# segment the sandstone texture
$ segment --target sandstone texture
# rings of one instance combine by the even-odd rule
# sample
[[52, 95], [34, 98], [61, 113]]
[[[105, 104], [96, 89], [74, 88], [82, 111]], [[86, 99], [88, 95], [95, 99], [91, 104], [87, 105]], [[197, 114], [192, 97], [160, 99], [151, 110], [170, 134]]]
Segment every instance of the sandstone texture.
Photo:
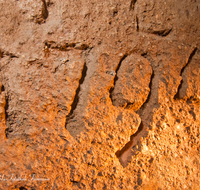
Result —
[[79, 189], [92, 190], [104, 190], [183, 189], [200, 190], [200, 34], [200, 0], [194, 0], [87, 0], [0, 0], [0, 177], [0, 190], [75, 190]]
[[149, 85], [151, 78], [152, 74], [152, 70], [150, 62], [146, 59], [141, 56], [131, 54], [131, 55], [124, 60], [121, 64], [122, 64], [118, 72], [117, 79], [119, 78], [114, 87], [113, 93], [112, 91], [111, 94], [113, 102], [113, 105], [117, 106], [126, 107], [131, 105], [132, 109], [137, 110], [144, 104], [150, 92]]

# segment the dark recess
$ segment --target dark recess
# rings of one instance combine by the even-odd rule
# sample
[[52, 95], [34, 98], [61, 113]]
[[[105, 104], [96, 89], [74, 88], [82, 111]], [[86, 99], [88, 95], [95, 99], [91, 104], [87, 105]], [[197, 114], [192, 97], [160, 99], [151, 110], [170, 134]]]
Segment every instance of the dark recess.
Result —
[[6, 122], [9, 116], [8, 115], [9, 101], [9, 97], [7, 95], [6, 99], [5, 110], [5, 118]]
[[6, 99], [5, 110], [5, 117], [6, 125], [7, 129], [6, 127], [5, 132], [6, 138], [8, 138], [9, 133], [13, 132], [13, 129], [10, 128], [8, 124], [8, 120], [9, 116], [8, 114], [9, 102], [9, 96], [5, 96], [7, 97], [4, 99]]
[[74, 184], [78, 184], [80, 182], [76, 181], [71, 180], [73, 181], [69, 180]]
[[43, 4], [42, 15], [43, 19], [47, 19], [49, 13], [48, 12], [47, 5], [45, 0], [42, 0]]
[[[120, 162], [123, 167], [126, 167], [130, 161], [130, 157], [134, 155], [137, 151], [141, 151], [141, 142], [140, 138], [142, 137], [145, 138], [148, 134], [148, 130], [151, 130], [151, 126], [150, 123], [152, 119], [152, 112], [153, 108], [158, 107], [159, 105], [156, 100], [157, 97], [152, 95], [152, 90], [154, 91], [157, 89], [153, 88], [153, 81], [155, 76], [155, 72], [152, 65], [153, 72], [152, 70], [152, 72], [151, 79], [149, 85], [150, 91], [148, 96], [145, 102], [144, 103], [136, 112], [140, 117], [141, 118], [141, 122], [139, 127], [136, 133], [132, 135], [131, 134], [130, 140], [122, 149], [117, 151], [116, 154], [116, 155], [119, 159]], [[132, 149], [132, 153], [129, 155], [125, 157], [127, 157], [127, 161], [123, 163], [122, 162], [120, 158], [127, 150]], [[147, 54], [143, 52], [142, 56], [146, 58]], [[130, 102], [126, 108], [127, 109], [128, 109], [130, 105]], [[146, 106], [150, 104], [152, 106]], [[136, 146], [137, 144], [138, 148], [136, 148]], [[148, 111], [148, 115], [146, 115], [147, 113]], [[142, 181], [138, 182], [141, 183], [141, 182]]]
[[196, 120], [196, 115], [193, 110], [190, 110], [189, 112], [193, 117], [194, 120]]
[[27, 190], [27, 188], [26, 188], [22, 186], [23, 187], [19, 187], [19, 190]]
[[137, 177], [137, 183], [139, 186], [142, 185], [141, 172], [142, 171], [138, 171], [138, 176], [137, 174], [138, 179]]
[[[149, 101], [150, 99], [151, 93], [151, 89], [146, 100], [141, 107], [137, 110], [136, 111], [137, 114], [141, 114], [140, 113], [145, 107]], [[153, 70], [151, 77], [149, 85], [149, 88], [152, 89], [152, 81], [154, 77], [154, 72]], [[130, 107], [133, 103], [128, 102], [125, 108], [125, 109], [129, 109]]]
[[0, 58], [3, 58], [3, 53], [4, 53], [0, 48]]
[[142, 111], [148, 103], [149, 103], [152, 91], [152, 85], [153, 87], [152, 82], [155, 75], [154, 76], [154, 71], [153, 69], [152, 73], [149, 85], [150, 91], [146, 100], [143, 105], [139, 108], [138, 112], [135, 113], [139, 113], [141, 109]]
[[73, 118], [73, 113], [76, 108], [79, 101], [80, 86], [82, 85], [85, 79], [87, 71], [87, 67], [85, 62], [83, 69], [81, 79], [79, 81], [79, 85], [76, 91], [76, 93], [73, 103], [72, 103], [70, 112], [66, 117], [66, 119], [65, 128], [67, 124], [68, 124], [69, 120]]
[[109, 94], [110, 92], [110, 97], [113, 103], [112, 91], [113, 92], [116, 82], [118, 79], [118, 78], [117, 74], [121, 66], [122, 62], [128, 55], [125, 54], [121, 59], [116, 69], [115, 74], [116, 72], [114, 79], [114, 84], [112, 88], [110, 88]]
[[140, 125], [137, 131], [137, 132], [132, 135], [131, 134], [130, 140], [133, 141], [134, 137], [136, 137], [144, 128], [143, 122], [141, 121]]
[[136, 31], [139, 31], [139, 20], [137, 16], [136, 17], [136, 22], [137, 28], [136, 26]]
[[130, 10], [134, 10], [134, 7], [137, 0], [131, 0], [130, 6]]
[[115, 153], [118, 158], [127, 150], [132, 146], [132, 143], [134, 139], [143, 129], [143, 125], [142, 120], [140, 124], [140, 125], [137, 131], [137, 132], [132, 135], [131, 134], [130, 141], [127, 143], [126, 144], [121, 150], [119, 150]]
[[171, 29], [166, 29], [157, 31], [153, 31], [149, 33], [151, 33], [159, 36], [165, 37], [170, 34], [171, 30], [172, 32], [172, 27]]
[[[9, 127], [7, 122], [8, 120], [9, 115], [8, 117], [9, 100], [9, 96], [6, 96], [5, 98], [6, 102], [5, 107], [5, 117], [6, 125], [7, 129], [6, 127], [5, 132], [6, 138], [8, 138], [8, 134], [14, 131], [10, 128]], [[5, 89], [4, 85], [2, 85], [1, 90], [2, 92], [6, 90]]]
[[[190, 55], [187, 63], [186, 64], [181, 70], [180, 76], [182, 76], [182, 75], [184, 71], [191, 61], [197, 50], [197, 47], [195, 47], [195, 48]], [[183, 84], [183, 80], [181, 80], [181, 82], [178, 88], [177, 92], [174, 97], [174, 99], [181, 99], [180, 96], [180, 89], [181, 89]]]
[[5, 91], [5, 89], [4, 85], [2, 85], [1, 89], [1, 93], [3, 91]]

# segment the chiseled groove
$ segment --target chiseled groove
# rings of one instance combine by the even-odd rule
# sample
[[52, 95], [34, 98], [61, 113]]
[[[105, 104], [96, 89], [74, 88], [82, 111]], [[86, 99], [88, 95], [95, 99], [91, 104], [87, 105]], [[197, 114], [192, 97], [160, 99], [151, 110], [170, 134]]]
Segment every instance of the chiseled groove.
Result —
[[114, 90], [117, 79], [118, 81], [118, 76], [117, 75], [123, 61], [128, 55], [126, 54], [120, 59], [122, 60], [120, 60], [115, 72], [117, 74], [115, 74], [113, 87], [111, 87], [109, 92], [110, 94], [110, 98], [113, 103], [113, 99], [112, 94]]
[[79, 81], [79, 85], [77, 89], [76, 88], [76, 92], [75, 97], [71, 106], [71, 108], [70, 112], [66, 117], [65, 128], [67, 124], [68, 124], [69, 120], [73, 118], [73, 112], [76, 110], [78, 102], [79, 102], [79, 98], [80, 88], [84, 81], [87, 73], [87, 67], [85, 62], [83, 67], [81, 79]]
[[132, 136], [131, 134], [130, 140], [129, 142], [125, 144], [125, 146], [120, 150], [119, 150], [115, 153], [117, 157], [118, 157], [120, 162], [123, 167], [126, 167], [127, 166], [127, 162], [125, 162], [120, 159], [126, 151], [131, 149], [135, 144], [134, 142], [134, 138], [142, 131], [144, 126], [143, 127], [143, 122], [141, 121], [140, 125], [137, 131]]
[[[10, 127], [9, 122], [8, 124], [9, 120], [8, 122], [9, 118], [8, 112], [9, 106], [9, 97], [8, 94], [5, 98], [6, 102], [5, 107], [5, 118], [6, 124], [5, 135], [8, 140], [9, 136], [8, 138], [9, 133], [13, 132], [13, 131]], [[4, 85], [3, 87], [3, 88], [5, 92]]]
[[135, 18], [136, 26], [136, 31], [139, 32], [139, 20], [137, 16], [137, 14]]
[[[149, 85], [149, 89], [150, 89], [148, 96], [146, 100], [138, 110], [135, 111], [137, 112], [139, 110], [143, 110], [145, 105], [149, 102], [151, 94], [152, 85], [152, 81], [154, 77], [154, 72], [153, 70], [151, 77]], [[130, 106], [134, 104], [135, 103], [132, 103], [128, 102], [125, 108], [125, 109], [129, 109]]]
[[[148, 127], [147, 124], [150, 123], [151, 118], [145, 118], [147, 113], [146, 112], [147, 105], [151, 105], [152, 109], [158, 104], [155, 102], [149, 102], [156, 98], [153, 94], [152, 96], [152, 91], [154, 83], [153, 81], [155, 77], [154, 71], [154, 69], [151, 78], [151, 80], [149, 84], [150, 91], [147, 99], [140, 109], [135, 112], [140, 115], [141, 121], [140, 125], [136, 133], [134, 134], [130, 137], [130, 141], [120, 150], [119, 149], [116, 153], [116, 155], [119, 159], [119, 160], [123, 167], [126, 167], [128, 164], [128, 157], [132, 156], [134, 153], [131, 153], [131, 150], [139, 141], [140, 144], [140, 138], [143, 137], [147, 136], [148, 133], [147, 128]], [[181, 76], [184, 70], [191, 61], [197, 50], [197, 48], [195, 48], [190, 55], [188, 61], [181, 71]], [[130, 151], [129, 154], [133, 154], [131, 155], [126, 155], [127, 150], [128, 151]], [[179, 88], [180, 90], [182, 83], [182, 81], [180, 85], [179, 84]], [[145, 121], [147, 123], [144, 123], [144, 119]], [[179, 90], [178, 90], [177, 95], [179, 92]], [[122, 157], [125, 156], [125, 158]], [[149, 111], [148, 109], [147, 111]]]
[[49, 12], [48, 14], [48, 12], [47, 5], [45, 0], [42, 0], [43, 4], [42, 11], [42, 15], [43, 19], [47, 19], [48, 17]]
[[[191, 53], [186, 64], [185, 63], [185, 67], [184, 65], [182, 69], [181, 70], [180, 75], [181, 77], [184, 71], [191, 61], [195, 54], [197, 50], [197, 47], [195, 47], [193, 51]], [[181, 80], [181, 82], [178, 88], [177, 92], [174, 97], [174, 99], [181, 99], [180, 96], [180, 90], [183, 84], [183, 80]]]
[[172, 30], [172, 28], [168, 29], [167, 29], [155, 31], [149, 32], [152, 34], [154, 34], [160, 36], [165, 37], [170, 34], [170, 33]]
[[[116, 156], [117, 156], [122, 166], [125, 167], [128, 165], [128, 158], [130, 158], [133, 154], [132, 149], [139, 141], [140, 143], [140, 138], [143, 137], [147, 136], [148, 133], [147, 128], [148, 128], [147, 123], [150, 123], [149, 118], [148, 120], [147, 118], [148, 122], [144, 123], [144, 115], [146, 115], [145, 110], [148, 104], [151, 104], [150, 99], [151, 101], [153, 97], [154, 98], [152, 94], [153, 81], [155, 76], [154, 73], [154, 69], [151, 76], [151, 79], [149, 85], [150, 91], [146, 101], [144, 103], [140, 108], [140, 109], [135, 112], [140, 116], [141, 120], [140, 126], [139, 127], [137, 131], [132, 136], [131, 134], [130, 141], [127, 143], [126, 143], [124, 147], [116, 152]], [[152, 108], [153, 110], [153, 106], [152, 104]], [[129, 152], [128, 154], [126, 153]]]
[[134, 10], [135, 4], [137, 0], [131, 0], [130, 6], [130, 10]]

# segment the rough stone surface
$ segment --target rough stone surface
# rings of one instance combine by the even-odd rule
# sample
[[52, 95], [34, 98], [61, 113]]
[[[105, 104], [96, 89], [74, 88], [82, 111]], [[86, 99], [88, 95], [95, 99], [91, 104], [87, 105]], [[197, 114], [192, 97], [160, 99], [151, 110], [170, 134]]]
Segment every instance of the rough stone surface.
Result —
[[16, 190], [61, 189], [108, 189], [112, 190], [125, 189], [200, 189], [200, 56], [200, 2], [196, 0], [108, 0], [66, 0], [6, 0], [0, 0], [0, 146], [0, 189]]
[[111, 93], [111, 97], [113, 101], [113, 105], [117, 106], [126, 107], [128, 106], [135, 110], [137, 110], [143, 105], [147, 98], [149, 94], [150, 89], [149, 88], [149, 84], [151, 79], [152, 71], [151, 65], [149, 61], [142, 57], [137, 55], [132, 54], [126, 58], [122, 62], [116, 77], [120, 79], [116, 81], [115, 86], [112, 92]]

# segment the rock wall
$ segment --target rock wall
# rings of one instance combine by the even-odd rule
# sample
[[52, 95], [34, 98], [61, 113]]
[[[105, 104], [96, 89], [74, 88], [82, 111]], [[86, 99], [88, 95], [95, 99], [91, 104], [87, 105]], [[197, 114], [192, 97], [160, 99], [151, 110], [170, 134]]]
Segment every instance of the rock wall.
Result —
[[200, 0], [194, 0], [95, 0], [0, 0], [0, 146], [0, 189], [16, 190], [97, 189], [117, 189], [200, 189], [200, 184], [200, 46]]

